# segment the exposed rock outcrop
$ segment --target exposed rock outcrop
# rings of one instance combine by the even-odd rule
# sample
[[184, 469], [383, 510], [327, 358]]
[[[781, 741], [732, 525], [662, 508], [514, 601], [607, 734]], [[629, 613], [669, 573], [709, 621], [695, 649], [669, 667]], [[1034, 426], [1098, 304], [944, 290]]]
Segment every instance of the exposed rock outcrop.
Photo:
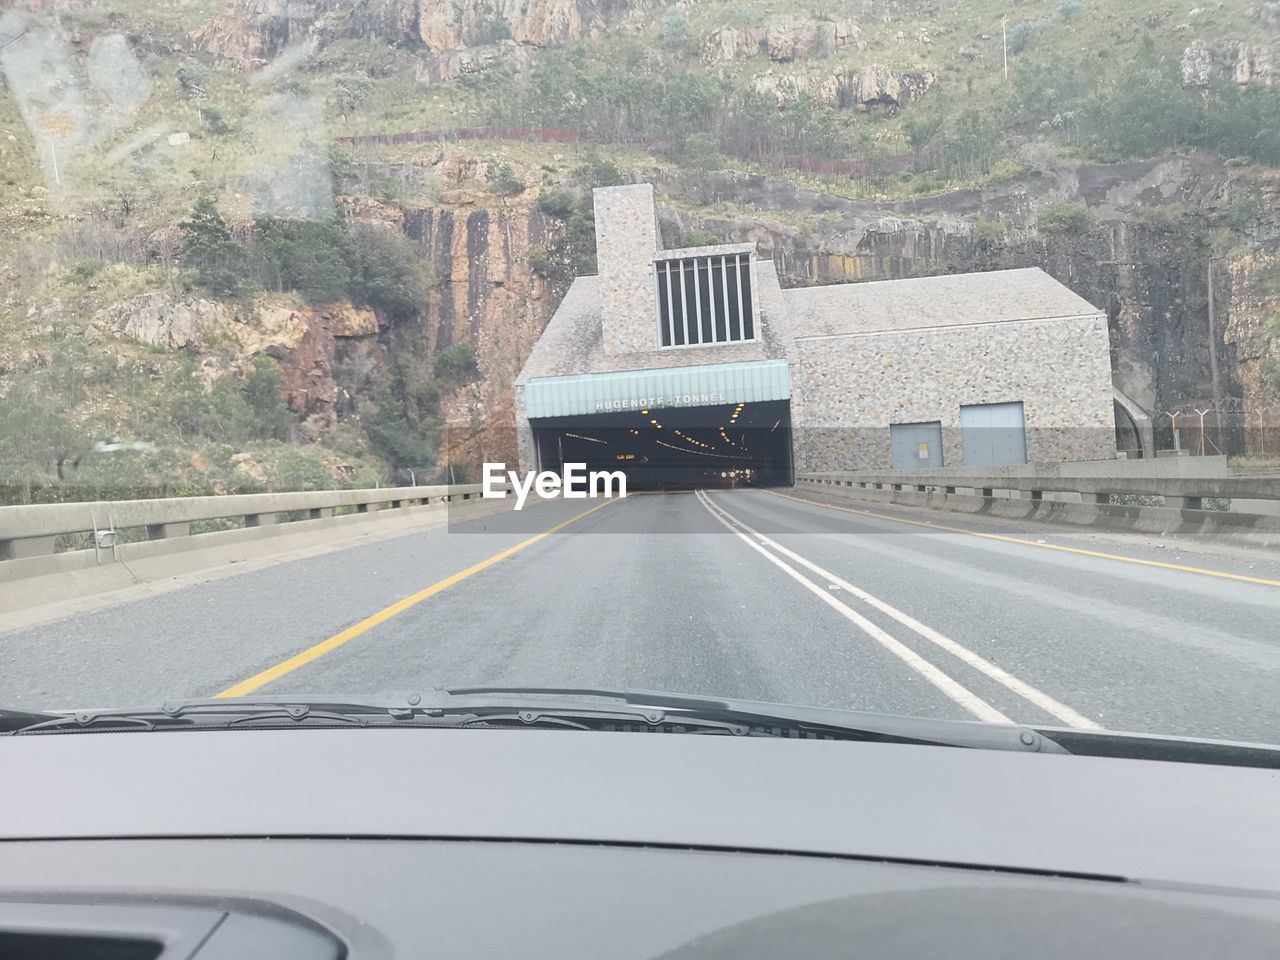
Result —
[[[126, 337], [154, 347], [199, 353], [217, 337], [236, 346], [230, 369], [245, 365], [253, 356], [264, 355], [275, 360], [283, 376], [285, 396], [292, 410], [311, 421], [313, 428], [323, 430], [335, 421], [340, 389], [335, 379], [335, 360], [344, 349], [370, 349], [381, 352], [376, 341], [381, 328], [375, 312], [341, 302], [318, 308], [300, 306], [284, 299], [266, 298], [244, 313], [226, 304], [193, 297], [179, 297], [163, 292], [150, 292], [100, 309], [91, 319], [91, 327], [99, 335]], [[205, 364], [209, 377], [227, 372], [227, 366]], [[364, 346], [351, 346], [361, 340]]]
[[437, 53], [493, 43], [506, 39], [537, 47], [552, 47], [601, 34], [609, 22], [638, 4], [633, 0], [418, 0], [418, 35], [428, 51]]
[[702, 58], [706, 64], [746, 59], [763, 53], [776, 62], [789, 62], [799, 58], [830, 55], [838, 48], [858, 41], [859, 30], [851, 20], [829, 20], [790, 16], [777, 16], [762, 24], [742, 27], [723, 27], [705, 38], [702, 45]]
[[935, 78], [931, 73], [916, 71], [897, 71], [881, 64], [874, 64], [855, 71], [841, 71], [833, 73], [776, 74], [770, 71], [755, 77], [752, 83], [758, 92], [771, 94], [781, 100], [793, 99], [798, 96], [810, 96], [823, 105], [864, 110], [880, 109], [894, 111], [918, 98], [933, 85]]
[[[600, 35], [611, 22], [643, 5], [646, 0], [357, 0], [313, 0], [307, 4], [286, 0], [229, 0], [226, 10], [197, 33], [194, 39], [203, 50], [252, 70], [264, 66], [288, 48], [301, 44], [323, 45], [335, 39], [377, 37], [399, 46], [424, 48], [432, 55], [508, 42], [537, 47], [552, 47]], [[442, 76], [467, 69], [468, 58], [441, 61], [436, 67]]]
[[232, 310], [222, 303], [199, 298], [177, 298], [165, 293], [151, 292], [102, 308], [91, 319], [91, 327], [99, 333], [126, 337], [150, 346], [173, 350], [201, 346], [210, 333], [231, 327], [234, 317]]
[[[424, 335], [432, 352], [462, 341], [474, 345], [483, 379], [445, 399], [445, 455], [459, 462], [514, 458], [515, 438], [511, 396], [512, 382], [555, 308], [548, 281], [532, 270], [529, 254], [532, 247], [547, 245], [558, 224], [529, 206], [484, 207], [472, 201], [452, 208], [437, 207], [405, 210], [404, 228], [408, 236], [420, 245], [436, 279], [425, 310]], [[472, 199], [455, 194], [455, 201]]]
[[[1235, 349], [1238, 377], [1247, 411], [1268, 411], [1269, 424], [1273, 429], [1280, 414], [1280, 249], [1257, 251], [1235, 259], [1230, 265], [1231, 293], [1224, 339]], [[1273, 454], [1277, 451], [1273, 441], [1270, 448]]]
[[1219, 79], [1231, 79], [1240, 84], [1260, 83], [1271, 84], [1280, 81], [1280, 41], [1245, 42], [1235, 41], [1209, 42], [1197, 38], [1185, 48], [1180, 64], [1183, 83], [1189, 86], [1203, 86]]

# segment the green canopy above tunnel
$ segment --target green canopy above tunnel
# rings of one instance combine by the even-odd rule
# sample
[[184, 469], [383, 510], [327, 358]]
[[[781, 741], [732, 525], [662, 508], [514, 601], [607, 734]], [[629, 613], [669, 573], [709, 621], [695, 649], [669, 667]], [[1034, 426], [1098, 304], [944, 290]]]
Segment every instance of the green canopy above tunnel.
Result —
[[531, 379], [526, 385], [525, 396], [526, 415], [531, 419], [612, 413], [631, 410], [705, 406], [785, 400], [790, 399], [790, 380], [788, 364], [783, 360], [757, 361]]

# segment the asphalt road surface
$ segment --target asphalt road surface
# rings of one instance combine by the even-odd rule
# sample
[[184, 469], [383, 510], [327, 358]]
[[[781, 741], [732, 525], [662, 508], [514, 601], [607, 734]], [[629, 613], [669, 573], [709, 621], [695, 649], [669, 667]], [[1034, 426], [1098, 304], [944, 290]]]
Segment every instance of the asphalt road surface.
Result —
[[805, 492], [749, 490], [642, 494], [612, 502], [559, 501], [257, 569], [0, 636], [0, 706], [40, 708], [155, 706], [167, 699], [249, 692], [347, 694], [478, 685], [601, 687], [656, 690], [832, 706], [925, 716], [1084, 726], [1280, 743], [1280, 563], [1238, 551], [1153, 543], [1150, 538], [1071, 533], [1055, 528], [845, 501], [829, 501]]

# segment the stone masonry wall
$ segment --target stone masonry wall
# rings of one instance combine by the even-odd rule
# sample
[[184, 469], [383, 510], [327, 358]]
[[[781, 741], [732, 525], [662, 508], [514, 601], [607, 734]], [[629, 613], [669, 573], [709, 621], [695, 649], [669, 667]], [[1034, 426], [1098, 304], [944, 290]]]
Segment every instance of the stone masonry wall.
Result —
[[960, 423], [961, 404], [1023, 401], [1029, 462], [1114, 458], [1114, 422], [1107, 323], [1101, 316], [1094, 318], [1018, 322], [798, 340], [792, 369], [792, 417], [797, 471], [891, 468], [890, 423], [942, 421], [945, 466], [963, 462]]
[[595, 223], [599, 288], [605, 350], [608, 354], [654, 350], [657, 345], [657, 324], [655, 310], [656, 284], [652, 260], [657, 251], [656, 213], [652, 187], [649, 183], [599, 189], [594, 190]]

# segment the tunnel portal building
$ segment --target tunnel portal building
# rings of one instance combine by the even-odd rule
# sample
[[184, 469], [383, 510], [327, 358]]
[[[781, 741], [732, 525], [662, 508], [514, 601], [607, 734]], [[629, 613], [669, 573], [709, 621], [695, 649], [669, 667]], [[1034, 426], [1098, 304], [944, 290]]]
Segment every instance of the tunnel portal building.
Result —
[[597, 189], [594, 194], [598, 274], [576, 278], [514, 383], [517, 436], [522, 470], [558, 470], [566, 462], [626, 471], [632, 486], [697, 485], [720, 481], [785, 484], [798, 472], [871, 471], [1099, 459], [1116, 456], [1108, 326], [1105, 314], [1037, 268], [782, 289], [772, 261], [758, 259], [751, 243], [659, 250], [652, 186], [641, 184]]

